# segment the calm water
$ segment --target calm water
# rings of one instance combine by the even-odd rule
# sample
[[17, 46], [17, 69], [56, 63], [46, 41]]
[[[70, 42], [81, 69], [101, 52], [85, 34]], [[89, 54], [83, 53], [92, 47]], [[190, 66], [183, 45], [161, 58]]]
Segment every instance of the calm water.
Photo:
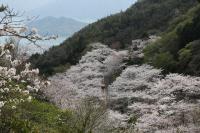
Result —
[[[41, 47], [34, 46], [36, 45], [31, 44], [27, 41], [25, 40], [21, 40], [19, 44], [20, 44], [21, 51], [27, 53], [29, 55], [36, 53], [42, 53], [50, 48], [50, 47], [59, 45], [60, 44], [65, 40], [68, 38], [64, 37], [59, 37], [55, 40], [42, 41], [38, 41], [37, 44]], [[0, 37], [0, 45], [5, 43], [5, 40], [8, 38], [2, 37]]]

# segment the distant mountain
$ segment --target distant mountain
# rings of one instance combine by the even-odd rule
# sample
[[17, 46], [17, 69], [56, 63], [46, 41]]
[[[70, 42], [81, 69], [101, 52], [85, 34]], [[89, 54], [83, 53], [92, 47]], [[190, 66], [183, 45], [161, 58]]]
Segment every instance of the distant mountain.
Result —
[[58, 18], [52, 17], [46, 17], [32, 22], [28, 24], [30, 27], [34, 27], [38, 29], [40, 34], [44, 35], [48, 34], [49, 35], [57, 35], [66, 37], [66, 38], [72, 35], [76, 32], [78, 31], [87, 25], [87, 23], [82, 22], [69, 18], [62, 17]]
[[[48, 0], [48, 2], [42, 6], [40, 6], [34, 9], [29, 11], [28, 14], [32, 16], [38, 16], [38, 15], [42, 17], [47, 16], [51, 16], [58, 17], [63, 16], [71, 18], [75, 18], [82, 21], [87, 22], [93, 22], [106, 16], [111, 14], [119, 12], [122, 10], [126, 10], [127, 8], [128, 7], [137, 0], [117, 0], [117, 3], [116, 0]], [[9, 3], [13, 3], [13, 0], [9, 0], [12, 1]], [[22, 1], [27, 1], [25, 0], [19, 0]], [[24, 8], [23, 6], [22, 10]], [[26, 3], [28, 2], [23, 2]], [[41, 0], [43, 1], [45, 0]]]

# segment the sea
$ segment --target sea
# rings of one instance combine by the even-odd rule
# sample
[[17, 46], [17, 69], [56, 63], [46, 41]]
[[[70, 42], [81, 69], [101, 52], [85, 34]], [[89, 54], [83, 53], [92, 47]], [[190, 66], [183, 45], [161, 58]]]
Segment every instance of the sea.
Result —
[[[41, 41], [36, 42], [36, 44], [34, 44], [24, 39], [21, 39], [19, 42], [16, 38], [15, 41], [18, 42], [14, 45], [17, 45], [21, 53], [22, 52], [28, 54], [26, 55], [31, 55], [37, 53], [41, 54], [42, 53], [46, 51], [48, 51], [48, 49], [54, 46], [58, 46], [59, 45], [67, 39], [67, 37], [58, 37], [57, 39]], [[6, 41], [7, 43], [10, 38], [4, 37], [0, 37], [0, 45], [6, 44], [5, 43]]]

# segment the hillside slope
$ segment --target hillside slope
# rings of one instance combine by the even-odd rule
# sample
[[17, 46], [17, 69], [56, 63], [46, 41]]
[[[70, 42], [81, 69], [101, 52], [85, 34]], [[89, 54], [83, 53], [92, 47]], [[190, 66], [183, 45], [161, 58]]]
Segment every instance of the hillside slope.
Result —
[[[60, 74], [57, 74], [49, 78], [51, 82], [52, 86], [45, 90], [45, 94], [50, 97], [51, 100], [59, 106], [63, 108], [68, 108], [78, 103], [83, 99], [87, 97], [97, 97], [102, 100], [104, 100], [105, 96], [103, 93], [102, 86], [102, 82], [104, 79], [105, 74], [110, 74], [110, 71], [114, 71], [116, 67], [121, 65], [123, 60], [124, 54], [127, 55], [127, 51], [122, 51], [118, 52], [109, 48], [106, 46], [99, 43], [98, 43], [91, 45], [92, 47], [92, 51], [83, 56], [77, 65], [73, 66], [65, 72]], [[108, 70], [112, 66], [113, 70]]]
[[[139, 132], [144, 133], [173, 133], [176, 131], [188, 133], [198, 133], [200, 130], [200, 117], [199, 113], [200, 97], [200, 77], [185, 76], [174, 73], [163, 75], [161, 70], [145, 64], [141, 65], [135, 65], [124, 67], [121, 74], [116, 79], [116, 80], [106, 87], [105, 82], [108, 68], [112, 69], [122, 65], [124, 60], [127, 56], [127, 52], [126, 52], [116, 51], [109, 48], [101, 44], [96, 44], [95, 48], [82, 57], [78, 64], [73, 66], [64, 73], [57, 74], [49, 78], [52, 84], [45, 90], [44, 94], [53, 102], [60, 107], [68, 109], [73, 108], [79, 105], [84, 98], [91, 97], [107, 103], [108, 119], [116, 119], [108, 126], [114, 125], [115, 128], [125, 129], [130, 126]], [[139, 43], [144, 44], [144, 43], [141, 39]], [[108, 133], [115, 133], [113, 130]], [[129, 133], [133, 133], [132, 129]], [[145, 43], [147, 46], [149, 43]]]
[[200, 9], [200, 5], [198, 5], [190, 10], [188, 13], [183, 16], [180, 17], [175, 21], [174, 25], [170, 26], [169, 31], [168, 31], [161, 37], [163, 38], [159, 40], [155, 43], [149, 46], [145, 49], [145, 57], [146, 61], [152, 65], [156, 66], [154, 67], [165, 69], [166, 72], [176, 72], [193, 75], [199, 76], [200, 74], [200, 54], [199, 56], [200, 48], [200, 13], [199, 15]]
[[196, 4], [196, 0], [143, 0], [138, 2], [124, 12], [114, 15], [110, 16], [88, 26], [83, 29], [72, 37], [68, 39], [59, 46], [51, 48], [48, 52], [46, 52], [42, 55], [34, 55], [30, 60], [34, 66], [40, 69], [42, 73], [48, 74], [52, 74], [56, 72], [56, 68], [64, 65], [68, 63], [72, 64], [76, 64], [80, 58], [83, 52], [87, 50], [87, 45], [92, 42], [102, 42], [114, 48], [122, 48], [126, 47], [126, 45], [131, 43], [131, 40], [138, 38], [144, 37], [148, 34], [158, 34], [166, 30], [170, 24], [171, 21], [178, 16], [182, 15], [184, 13], [190, 8]]

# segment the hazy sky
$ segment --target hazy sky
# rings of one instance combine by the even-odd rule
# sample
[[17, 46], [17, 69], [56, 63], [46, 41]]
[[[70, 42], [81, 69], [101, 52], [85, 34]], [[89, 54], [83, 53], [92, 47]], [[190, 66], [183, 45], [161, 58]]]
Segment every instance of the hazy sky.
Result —
[[62, 16], [78, 19], [84, 21], [96, 21], [96, 20], [106, 16], [112, 14], [119, 12], [126, 9], [132, 5], [136, 0], [0, 0], [1, 3], [7, 4], [11, 7], [18, 11], [24, 11], [29, 15], [35, 15], [40, 16], [40, 18], [47, 16], [61, 17]]

